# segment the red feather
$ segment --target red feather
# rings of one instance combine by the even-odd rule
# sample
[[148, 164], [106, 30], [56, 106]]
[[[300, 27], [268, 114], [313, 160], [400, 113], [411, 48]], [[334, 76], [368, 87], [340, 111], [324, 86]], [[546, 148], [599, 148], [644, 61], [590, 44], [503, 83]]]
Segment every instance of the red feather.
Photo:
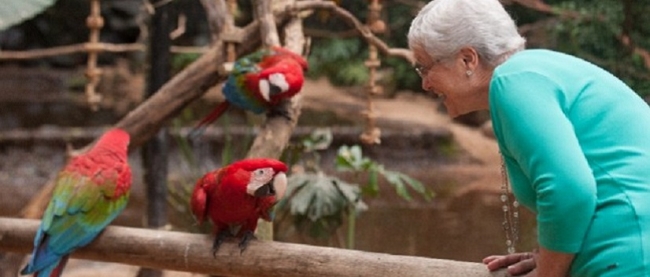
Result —
[[227, 100], [219, 105], [207, 116], [202, 119], [190, 133], [190, 137], [198, 137], [210, 123], [216, 121], [231, 105], [260, 114], [279, 104], [281, 100], [291, 98], [301, 91], [304, 81], [303, 71], [308, 69], [307, 60], [300, 55], [281, 47], [273, 47], [269, 49], [264, 49], [242, 58], [236, 61], [233, 71], [224, 85], [223, 92]]
[[216, 233], [238, 229], [236, 233], [230, 234], [239, 237], [246, 232], [252, 232], [256, 229], [258, 219], [271, 220], [269, 216], [270, 210], [277, 201], [276, 195], [256, 197], [247, 192], [247, 188], [255, 171], [264, 168], [272, 168], [274, 178], [287, 172], [286, 164], [273, 159], [247, 159], [232, 164], [223, 168], [215, 170], [206, 174], [196, 183], [190, 203], [192, 211], [198, 222], [202, 224], [208, 217], [214, 225]]

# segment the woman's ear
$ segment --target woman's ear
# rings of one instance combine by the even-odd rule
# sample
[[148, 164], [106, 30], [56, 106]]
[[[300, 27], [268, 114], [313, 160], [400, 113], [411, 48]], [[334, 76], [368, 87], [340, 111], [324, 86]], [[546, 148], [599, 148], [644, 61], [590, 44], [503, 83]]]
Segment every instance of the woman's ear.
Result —
[[473, 71], [477, 68], [479, 61], [479, 57], [477, 52], [474, 48], [470, 47], [464, 47], [460, 49], [459, 54], [462, 60], [464, 66], [466, 70]]

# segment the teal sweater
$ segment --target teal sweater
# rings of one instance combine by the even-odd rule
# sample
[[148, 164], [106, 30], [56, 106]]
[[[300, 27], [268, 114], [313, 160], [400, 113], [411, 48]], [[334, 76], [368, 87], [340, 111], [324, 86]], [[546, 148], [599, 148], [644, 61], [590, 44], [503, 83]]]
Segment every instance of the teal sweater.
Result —
[[526, 50], [516, 54], [495, 69], [490, 85], [489, 102], [494, 131], [507, 168], [513, 192], [521, 204], [535, 212], [537, 219], [539, 244], [549, 250], [577, 254], [571, 269], [572, 276], [650, 276], [650, 109], [644, 101], [619, 79], [595, 65], [571, 56], [547, 50]]

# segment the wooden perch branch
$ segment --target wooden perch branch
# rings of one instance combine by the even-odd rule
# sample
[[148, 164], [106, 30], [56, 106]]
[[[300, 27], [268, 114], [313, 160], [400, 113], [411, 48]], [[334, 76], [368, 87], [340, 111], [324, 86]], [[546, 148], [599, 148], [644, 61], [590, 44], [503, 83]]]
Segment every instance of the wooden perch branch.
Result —
[[309, 1], [298, 1], [294, 6], [289, 8], [293, 13], [300, 11], [312, 9], [324, 9], [328, 10], [337, 16], [342, 18], [345, 22], [353, 26], [362, 37], [370, 44], [378, 48], [379, 51], [387, 55], [401, 57], [412, 63], [415, 62], [412, 52], [408, 49], [395, 48], [391, 48], [379, 38], [375, 36], [367, 26], [361, 22], [352, 14], [348, 11], [336, 5], [336, 3], [331, 1], [307, 0]]
[[[212, 239], [205, 235], [147, 229], [110, 226], [89, 245], [76, 251], [71, 257], [108, 262], [114, 262], [151, 268], [191, 272], [224, 276], [281, 276], [285, 277], [302, 276], [403, 276], [416, 277], [420, 276], [435, 277], [489, 277], [504, 276], [503, 272], [489, 273], [484, 265], [475, 263], [377, 253], [295, 244], [255, 240], [250, 243], [246, 251], [241, 255], [236, 242], [225, 242], [213, 258], [211, 249]], [[40, 222], [36, 220], [5, 218], [0, 218], [0, 251], [18, 252], [26, 254], [31, 252], [33, 245], [32, 241]]]

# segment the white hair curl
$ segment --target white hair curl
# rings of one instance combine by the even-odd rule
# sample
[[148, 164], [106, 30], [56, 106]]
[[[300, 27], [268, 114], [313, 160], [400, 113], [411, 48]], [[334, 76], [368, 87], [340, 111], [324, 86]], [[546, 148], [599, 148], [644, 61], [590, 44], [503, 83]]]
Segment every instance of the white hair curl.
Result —
[[492, 66], [496, 66], [504, 62], [508, 57], [525, 48], [525, 39], [519, 34], [515, 23], [498, 0], [433, 0], [423, 7], [412, 22], [407, 37], [410, 48], [419, 47], [428, 53], [432, 58], [436, 59], [449, 57], [464, 47], [472, 47], [478, 52], [479, 56]]

